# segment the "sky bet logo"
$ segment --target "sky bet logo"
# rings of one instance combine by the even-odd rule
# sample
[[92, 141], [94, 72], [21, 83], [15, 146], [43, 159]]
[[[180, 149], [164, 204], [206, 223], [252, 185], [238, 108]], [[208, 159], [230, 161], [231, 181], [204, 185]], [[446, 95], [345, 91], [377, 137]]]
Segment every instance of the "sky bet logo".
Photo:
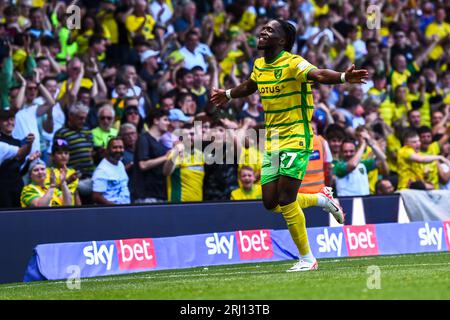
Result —
[[[342, 249], [343, 249], [343, 231], [336, 232], [332, 232], [333, 229], [324, 228], [323, 233], [319, 233], [316, 238], [317, 243], [319, 252], [323, 254], [331, 253], [335, 253], [335, 255], [331, 255], [329, 256], [333, 256], [341, 257], [343, 253]], [[328, 257], [329, 255], [325, 255]]]
[[236, 240], [240, 260], [248, 260], [270, 258], [273, 256], [273, 249], [270, 234], [270, 230], [252, 230], [250, 231], [237, 231], [235, 234], [223, 235], [222, 236], [215, 232], [212, 236], [205, 238], [205, 244], [208, 249], [208, 255], [225, 255], [228, 260], [232, 260], [235, 248], [234, 244]]
[[98, 244], [96, 241], [92, 241], [92, 245], [89, 245], [83, 248], [83, 253], [86, 258], [85, 263], [90, 266], [94, 265], [96, 266], [102, 264], [106, 266], [106, 270], [111, 270], [112, 263], [114, 251], [114, 245], [112, 244], [109, 245], [105, 244]]
[[[425, 247], [431, 246], [436, 248], [439, 251], [443, 249], [443, 228], [441, 227], [430, 227], [429, 223], [425, 223], [424, 227], [418, 229], [418, 234], [420, 241], [420, 246]], [[444, 223], [444, 229], [449, 227], [448, 221], [447, 223]], [[447, 228], [447, 233], [449, 230]]]
[[347, 245], [348, 255], [351, 256], [361, 256], [378, 255], [378, 244], [374, 225], [364, 225], [360, 226], [345, 226], [343, 227]]
[[[104, 265], [107, 271], [111, 270], [113, 264], [114, 254], [117, 254], [118, 261], [120, 270], [142, 269], [155, 268], [157, 265], [153, 242], [149, 237], [145, 239], [132, 239], [103, 242], [92, 241], [92, 244], [84, 247], [83, 249], [83, 253], [86, 259], [85, 264], [91, 266]], [[114, 252], [117, 247], [117, 253]]]

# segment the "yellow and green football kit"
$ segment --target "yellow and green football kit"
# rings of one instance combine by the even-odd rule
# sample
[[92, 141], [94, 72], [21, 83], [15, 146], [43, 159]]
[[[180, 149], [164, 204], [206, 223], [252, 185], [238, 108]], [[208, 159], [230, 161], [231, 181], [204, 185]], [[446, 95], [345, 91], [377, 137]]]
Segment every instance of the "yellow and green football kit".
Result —
[[262, 57], [255, 60], [254, 67], [250, 78], [257, 84], [264, 110], [266, 135], [265, 152], [262, 168], [261, 185], [277, 180], [281, 176], [288, 176], [299, 180], [303, 179], [308, 164], [309, 156], [313, 149], [313, 135], [310, 123], [313, 113], [313, 99], [310, 85], [307, 79], [308, 72], [316, 68], [302, 57], [283, 51], [271, 61], [267, 61]]
[[[173, 173], [167, 177], [167, 193], [169, 202], [194, 202], [203, 200], [203, 181], [205, 173], [204, 170], [204, 158], [200, 151], [195, 150], [194, 152], [188, 155], [186, 153], [183, 159], [178, 157], [176, 160], [176, 167]], [[169, 154], [169, 158], [173, 157]]]

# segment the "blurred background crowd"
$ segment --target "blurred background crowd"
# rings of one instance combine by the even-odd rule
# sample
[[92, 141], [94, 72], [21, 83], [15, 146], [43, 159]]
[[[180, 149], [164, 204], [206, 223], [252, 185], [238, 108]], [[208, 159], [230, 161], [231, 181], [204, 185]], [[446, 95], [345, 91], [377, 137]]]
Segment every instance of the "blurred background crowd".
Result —
[[[211, 88], [231, 88], [249, 78], [258, 52], [256, 48], [259, 29], [272, 18], [288, 19], [297, 29], [297, 39], [292, 52], [301, 55], [317, 67], [344, 71], [352, 64], [369, 71], [369, 81], [363, 85], [345, 84], [331, 86], [314, 84], [312, 88], [315, 104], [312, 126], [315, 133], [314, 150], [301, 192], [316, 192], [324, 185], [333, 186], [338, 196], [360, 196], [391, 193], [408, 188], [427, 190], [450, 189], [450, 165], [448, 148], [450, 95], [450, 1], [398, 0], [371, 1], [361, 0], [298, 0], [286, 1], [264, 0], [215, 0], [209, 1], [153, 0], [50, 1], [36, 0], [0, 1], [0, 207], [38, 207], [68, 205], [241, 200], [261, 198], [260, 176], [263, 147], [264, 114], [258, 92], [244, 99], [234, 99], [219, 109], [209, 103]], [[245, 135], [250, 128], [260, 133], [255, 137]]]

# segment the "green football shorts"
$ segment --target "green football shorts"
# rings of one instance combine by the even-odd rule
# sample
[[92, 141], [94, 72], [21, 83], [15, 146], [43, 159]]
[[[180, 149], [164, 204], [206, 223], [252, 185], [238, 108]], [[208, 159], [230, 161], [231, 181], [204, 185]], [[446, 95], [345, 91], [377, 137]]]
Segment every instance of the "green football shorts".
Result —
[[276, 180], [281, 176], [288, 176], [299, 180], [303, 180], [308, 164], [311, 151], [302, 149], [303, 150], [295, 149], [284, 149], [276, 151], [270, 152], [265, 151], [261, 172], [261, 185], [263, 185]]

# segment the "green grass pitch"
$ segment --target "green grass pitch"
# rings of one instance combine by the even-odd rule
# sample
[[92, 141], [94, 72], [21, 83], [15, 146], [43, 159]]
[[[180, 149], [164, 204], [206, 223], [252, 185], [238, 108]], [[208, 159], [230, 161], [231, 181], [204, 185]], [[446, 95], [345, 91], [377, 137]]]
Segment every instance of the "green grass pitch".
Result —
[[80, 289], [68, 289], [66, 281], [51, 281], [9, 284], [0, 285], [0, 299], [115, 299], [190, 300], [244, 300], [351, 299], [450, 299], [450, 252], [333, 259], [319, 259], [319, 271], [288, 273], [284, 272], [296, 261], [287, 261], [264, 263], [257, 263], [159, 271], [84, 279], [81, 279]]

